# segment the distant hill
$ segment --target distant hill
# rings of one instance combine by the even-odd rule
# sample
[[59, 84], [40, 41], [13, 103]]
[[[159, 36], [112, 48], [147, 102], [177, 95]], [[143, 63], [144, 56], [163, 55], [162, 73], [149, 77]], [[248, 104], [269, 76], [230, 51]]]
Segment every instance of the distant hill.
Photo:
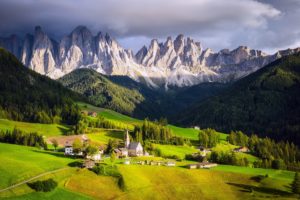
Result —
[[132, 115], [141, 117], [152, 116], [159, 112], [156, 105], [155, 99], [157, 95], [154, 91], [141, 84], [138, 83], [127, 77], [123, 76], [106, 76], [99, 73], [91, 69], [78, 69], [57, 80], [60, 82], [66, 87], [70, 89], [83, 95], [88, 98], [90, 102], [99, 107], [105, 107], [124, 114]]
[[44, 123], [62, 122], [71, 124], [75, 123], [78, 117], [78, 110], [73, 102], [80, 100], [84, 100], [82, 97], [65, 88], [59, 83], [35, 72], [22, 65], [15, 56], [0, 47], [0, 118], [6, 118], [21, 121], [39, 122]]
[[177, 123], [189, 126], [194, 125], [198, 125], [202, 128], [208, 127], [215, 128], [218, 130], [227, 132], [231, 130], [241, 130], [247, 133], [255, 133], [261, 135], [279, 139], [288, 139], [299, 144], [300, 138], [300, 54], [295, 54], [280, 59], [272, 63], [252, 74], [236, 82], [225, 91], [218, 95], [199, 102], [191, 107], [181, 114], [177, 116]]
[[170, 119], [176, 114], [195, 102], [195, 100], [204, 99], [218, 93], [228, 86], [220, 83], [205, 83], [190, 87], [180, 88], [173, 88], [167, 91], [163, 90], [153, 90], [143, 84], [137, 82], [126, 76], [106, 76], [91, 69], [78, 69], [57, 80], [60, 82], [66, 87], [87, 97], [91, 103], [97, 106], [108, 108], [121, 113], [130, 115], [139, 118], [144, 118], [148, 117], [152, 119], [158, 119], [161, 117], [166, 117]]

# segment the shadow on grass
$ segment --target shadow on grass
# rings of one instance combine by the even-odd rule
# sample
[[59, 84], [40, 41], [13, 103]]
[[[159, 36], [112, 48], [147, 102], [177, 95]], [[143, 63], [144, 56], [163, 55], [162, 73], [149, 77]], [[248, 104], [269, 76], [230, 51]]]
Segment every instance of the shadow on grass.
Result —
[[69, 132], [72, 131], [72, 128], [68, 127], [65, 125], [62, 125], [66, 127], [58, 127], [60, 126], [57, 127], [60, 131], [62, 134], [63, 135], [68, 135]]
[[123, 139], [123, 135], [122, 132], [118, 131], [110, 131], [106, 133], [105, 132], [105, 136], [107, 136], [113, 138], [119, 139]]
[[82, 167], [82, 162], [78, 161], [75, 161], [70, 163], [67, 165], [70, 167]]
[[65, 158], [75, 159], [79, 158], [77, 157], [73, 156], [75, 157], [70, 157], [66, 156], [62, 153], [51, 151], [46, 151], [32, 150], [34, 152], [39, 153], [46, 154], [58, 157]]
[[226, 183], [228, 184], [237, 187], [241, 189], [240, 191], [244, 192], [248, 192], [250, 193], [254, 191], [262, 193], [275, 195], [286, 196], [290, 196], [294, 194], [284, 191], [273, 188], [259, 187], [251, 185], [242, 184], [234, 183]]

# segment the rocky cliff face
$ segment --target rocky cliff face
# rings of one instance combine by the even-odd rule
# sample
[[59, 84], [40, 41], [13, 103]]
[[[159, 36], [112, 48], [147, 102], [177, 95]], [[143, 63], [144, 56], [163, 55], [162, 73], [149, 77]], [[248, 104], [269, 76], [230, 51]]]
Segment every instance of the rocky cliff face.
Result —
[[190, 38], [186, 38], [182, 35], [178, 35], [174, 40], [169, 36], [163, 44], [154, 39], [148, 47], [144, 46], [134, 56], [131, 50], [124, 49], [112, 38], [107, 34], [102, 34], [100, 31], [95, 37], [85, 26], [79, 26], [68, 35], [62, 38], [59, 43], [50, 38], [40, 27], [36, 27], [33, 35], [27, 34], [23, 40], [14, 35], [8, 38], [0, 38], [0, 46], [4, 47], [15, 55], [28, 67], [42, 74], [48, 75], [52, 78], [58, 78], [78, 68], [92, 68], [103, 74], [112, 75], [124, 75], [153, 87], [163, 87], [176, 86], [181, 87], [194, 85], [203, 82], [212, 82], [214, 81], [223, 82], [235, 80], [245, 76], [253, 72], [267, 64], [285, 55], [288, 55], [300, 51], [300, 49], [291, 49], [280, 51], [273, 55], [268, 55], [258, 50], [254, 50], [244, 46], [239, 47], [231, 51], [227, 49], [215, 53], [210, 49], [203, 49], [200, 43]]

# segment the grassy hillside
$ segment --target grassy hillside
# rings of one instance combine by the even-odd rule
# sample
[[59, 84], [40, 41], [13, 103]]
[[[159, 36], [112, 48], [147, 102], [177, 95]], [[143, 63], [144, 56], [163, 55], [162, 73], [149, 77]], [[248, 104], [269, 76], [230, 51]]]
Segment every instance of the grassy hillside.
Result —
[[[290, 182], [292, 182], [294, 176], [294, 172], [268, 169], [257, 169], [251, 168], [221, 165], [211, 170], [200, 169], [192, 170], [186, 169], [179, 162], [177, 167], [153, 166], [129, 165], [123, 165], [121, 161], [116, 161], [119, 172], [123, 175], [126, 190], [122, 191], [117, 184], [117, 179], [109, 176], [98, 176], [89, 170], [76, 168], [66, 166], [75, 160], [62, 157], [59, 153], [48, 152], [34, 148], [0, 143], [0, 157], [5, 165], [0, 165], [0, 177], [1, 175], [0, 189], [34, 176], [51, 170], [67, 167], [66, 170], [61, 171], [38, 178], [42, 179], [52, 178], [58, 182], [58, 187], [53, 191], [48, 193], [34, 192], [25, 184], [11, 190], [0, 193], [0, 198], [7, 199], [150, 199], [167, 199], [176, 197], [176, 199], [272, 199], [292, 199], [297, 198], [291, 194]], [[267, 175], [269, 176], [260, 182], [255, 181], [253, 177], [259, 175]], [[160, 145], [170, 151], [174, 152], [178, 150], [166, 145]], [[156, 160], [161, 158], [154, 157], [144, 158], [145, 159]], [[111, 163], [108, 157], [106, 163]], [[183, 153], [189, 150], [183, 149]]]
[[285, 57], [274, 62], [252, 74], [238, 81], [229, 88], [223, 93], [215, 97], [210, 98], [193, 106], [185, 112], [178, 116], [178, 123], [185, 125], [199, 125], [203, 128], [207, 127], [214, 128], [221, 131], [228, 132], [231, 130], [241, 130], [248, 133], [254, 133], [265, 136], [266, 135], [278, 139], [288, 139], [299, 144], [300, 138], [299, 132], [300, 130], [300, 75], [300, 54]]
[[151, 89], [141, 83], [139, 83], [125, 76], [106, 76], [98, 73], [91, 69], [78, 69], [66, 75], [59, 80], [64, 86], [85, 96], [95, 105], [113, 110], [125, 114], [139, 118], [144, 118], [148, 117], [152, 119], [158, 119], [161, 117], [166, 117], [172, 120], [174, 115], [182, 111], [190, 105], [195, 102], [215, 95], [226, 88], [227, 84], [215, 83], [205, 83], [190, 87], [180, 88], [171, 88], [167, 91], [158, 89]]
[[70, 129], [69, 127], [65, 125], [54, 124], [50, 124], [32, 123], [15, 121], [4, 119], [0, 119], [0, 130], [12, 130], [15, 128], [19, 129], [26, 132], [36, 132], [45, 136], [53, 136], [62, 135], [69, 131]]
[[[286, 187], [286, 183], [290, 183], [292, 179], [293, 173], [288, 174], [288, 182], [281, 182], [282, 180], [275, 177], [271, 177], [266, 180], [276, 184], [279, 188], [268, 189], [268, 185], [264, 183], [258, 183], [250, 179], [254, 175], [260, 175], [262, 172], [253, 172], [250, 176], [242, 173], [231, 173], [214, 170], [189, 170], [182, 168], [152, 167], [150, 166], [126, 166], [122, 165], [119, 168], [124, 177], [128, 192], [119, 198], [122, 199], [167, 199], [176, 197], [178, 199], [259, 199], [279, 197], [276, 193], [284, 194], [281, 197], [289, 196], [290, 189]], [[250, 187], [254, 188], [252, 192], [248, 192]]]
[[0, 143], [0, 159], [1, 157], [0, 174], [1, 177], [0, 186], [1, 189], [7, 187], [11, 185], [48, 171], [62, 168], [67, 167], [69, 163], [74, 162], [74, 160], [69, 158], [65, 158], [61, 153], [50, 152], [46, 152], [42, 150], [38, 150], [37, 148], [15, 145]]
[[66, 75], [59, 80], [64, 86], [85, 96], [96, 106], [108, 108], [124, 114], [131, 115], [136, 115], [142, 116], [151, 115], [151, 113], [156, 112], [154, 98], [152, 90], [148, 89], [144, 86], [138, 85], [131, 85], [134, 81], [128, 78], [126, 80], [125, 76], [122, 80], [122, 84], [116, 83], [110, 80], [110, 78], [95, 71], [90, 69], [78, 69]]

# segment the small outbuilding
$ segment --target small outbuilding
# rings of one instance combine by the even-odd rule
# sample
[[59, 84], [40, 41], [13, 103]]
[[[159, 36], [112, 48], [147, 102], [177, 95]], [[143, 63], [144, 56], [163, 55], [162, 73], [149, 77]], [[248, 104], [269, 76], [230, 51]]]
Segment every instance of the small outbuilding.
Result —
[[250, 152], [249, 148], [248, 148], [244, 146], [244, 147], [235, 148], [233, 151], [235, 152], [248, 153]]
[[172, 167], [172, 166], [176, 166], [175, 162], [173, 161], [167, 161], [165, 164], [165, 166]]

